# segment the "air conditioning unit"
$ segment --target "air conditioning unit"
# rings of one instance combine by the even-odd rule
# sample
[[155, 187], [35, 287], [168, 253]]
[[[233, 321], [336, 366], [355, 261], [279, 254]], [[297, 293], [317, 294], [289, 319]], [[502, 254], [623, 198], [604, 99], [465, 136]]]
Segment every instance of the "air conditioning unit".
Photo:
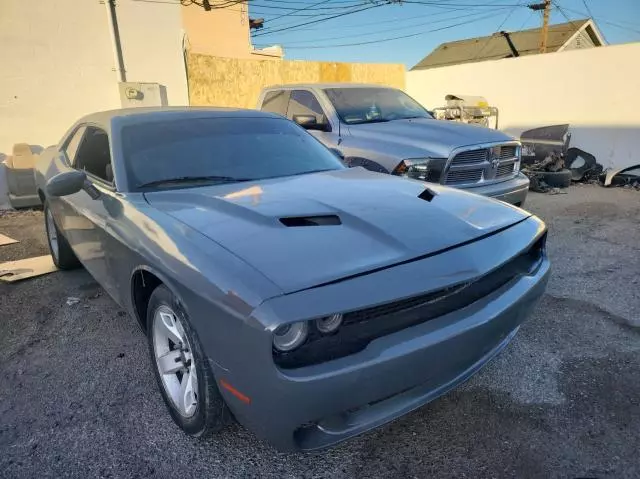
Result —
[[157, 83], [137, 82], [120, 82], [119, 87], [122, 108], [139, 107], [147, 107], [168, 106], [166, 87]]

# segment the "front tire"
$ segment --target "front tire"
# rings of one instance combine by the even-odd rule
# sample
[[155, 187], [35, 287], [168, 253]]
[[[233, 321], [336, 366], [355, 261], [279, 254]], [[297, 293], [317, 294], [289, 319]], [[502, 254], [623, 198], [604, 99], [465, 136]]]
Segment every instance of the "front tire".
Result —
[[67, 270], [76, 268], [80, 265], [79, 261], [65, 237], [61, 233], [56, 224], [51, 211], [47, 202], [45, 200], [44, 207], [44, 211], [46, 234], [49, 248], [54, 264], [60, 269]]
[[147, 317], [149, 348], [153, 369], [164, 401], [174, 422], [188, 435], [197, 437], [210, 435], [218, 431], [225, 423], [225, 418], [230, 415], [225, 403], [218, 389], [210, 366], [202, 351], [186, 314], [179, 305], [171, 291], [162, 284], [152, 292], [147, 310]]

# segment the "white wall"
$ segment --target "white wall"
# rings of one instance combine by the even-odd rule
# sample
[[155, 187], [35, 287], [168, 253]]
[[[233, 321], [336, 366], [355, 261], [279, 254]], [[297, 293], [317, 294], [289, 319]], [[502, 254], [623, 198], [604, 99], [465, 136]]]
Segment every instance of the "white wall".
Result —
[[[0, 0], [0, 158], [11, 153], [13, 144], [23, 142], [45, 147], [58, 141], [67, 128], [80, 117], [91, 112], [121, 107], [105, 5], [98, 0], [48, 0], [44, 1]], [[166, 86], [169, 104], [176, 105], [188, 104], [187, 88], [182, 53], [182, 27], [179, 3], [155, 3], [118, 0], [116, 9], [121, 37], [127, 81], [156, 82]], [[0, 167], [0, 208], [6, 201], [6, 180], [2, 177], [4, 169]]]
[[445, 106], [444, 96], [449, 93], [485, 96], [490, 105], [498, 107], [500, 114], [500, 128], [517, 137], [523, 130], [545, 125], [570, 123], [572, 135], [571, 145], [592, 153], [605, 167], [624, 166], [640, 163], [640, 58], [640, 43], [628, 44], [562, 52], [407, 72], [407, 92], [427, 107]]
[[[188, 105], [189, 103], [182, 44], [183, 31], [180, 2], [164, 0], [160, 3], [143, 2], [130, 0], [118, 0], [116, 8], [127, 81], [160, 83], [166, 87], [169, 105]], [[106, 12], [104, 21], [106, 24]]]

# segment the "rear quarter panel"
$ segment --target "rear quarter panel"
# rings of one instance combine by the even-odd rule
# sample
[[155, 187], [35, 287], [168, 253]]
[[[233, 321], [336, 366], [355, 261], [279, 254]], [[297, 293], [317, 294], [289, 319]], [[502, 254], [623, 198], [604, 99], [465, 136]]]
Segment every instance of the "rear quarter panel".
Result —
[[60, 157], [57, 146], [49, 146], [40, 154], [36, 162], [34, 170], [35, 180], [37, 189], [46, 192], [46, 181], [60, 172], [63, 167], [65, 166]]

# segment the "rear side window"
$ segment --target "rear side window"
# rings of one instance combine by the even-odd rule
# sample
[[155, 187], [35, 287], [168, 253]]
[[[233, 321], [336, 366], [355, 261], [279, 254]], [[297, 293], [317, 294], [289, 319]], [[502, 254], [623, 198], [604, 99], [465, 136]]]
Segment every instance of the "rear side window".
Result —
[[266, 93], [261, 106], [261, 110], [267, 112], [279, 114], [286, 117], [287, 111], [287, 106], [289, 102], [289, 91], [280, 90], [278, 91], [270, 91]]
[[287, 113], [287, 117], [292, 120], [295, 115], [315, 116], [318, 123], [324, 123], [325, 119], [323, 110], [315, 96], [311, 92], [304, 90], [295, 90], [292, 91]]
[[113, 174], [111, 164], [109, 141], [107, 134], [104, 130], [94, 127], [87, 127], [85, 136], [77, 153], [74, 167], [85, 171], [93, 176], [109, 183], [113, 182]]

